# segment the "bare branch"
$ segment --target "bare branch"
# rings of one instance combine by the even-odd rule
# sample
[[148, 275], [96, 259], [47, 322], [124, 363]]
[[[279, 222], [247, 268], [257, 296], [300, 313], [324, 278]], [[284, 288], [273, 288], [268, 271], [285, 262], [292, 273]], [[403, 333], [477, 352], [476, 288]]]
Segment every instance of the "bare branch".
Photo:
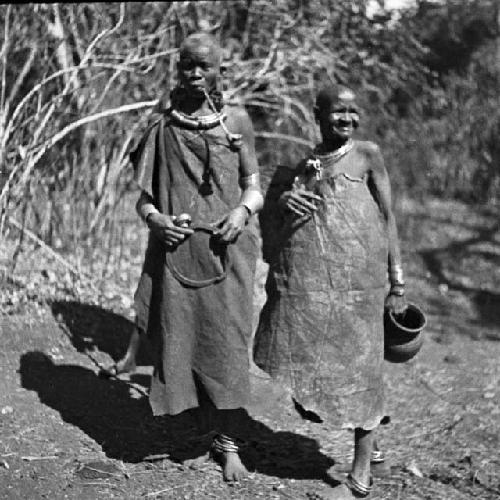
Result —
[[271, 132], [260, 131], [256, 131], [255, 136], [266, 139], [274, 139], [279, 140], [296, 143], [310, 148], [314, 147], [314, 142], [298, 137], [286, 134], [277, 133]]
[[33, 169], [48, 150], [60, 141], [72, 131], [83, 125], [100, 119], [106, 117], [145, 108], [157, 106], [159, 99], [151, 101], [144, 101], [137, 103], [125, 105], [115, 108], [110, 109], [91, 115], [87, 116], [68, 125], [44, 143], [36, 154], [30, 158], [26, 165], [20, 161], [11, 172], [0, 194], [0, 206], [7, 194], [11, 183], [18, 171], [25, 165], [25, 169], [18, 183], [21, 186], [23, 186]]
[[[78, 67], [79, 68], [86, 66], [94, 48], [100, 40], [106, 35], [108, 35], [116, 31], [120, 27], [123, 22], [125, 13], [125, 3], [120, 3], [120, 17], [117, 24], [113, 28], [104, 30], [96, 36], [87, 49], [83, 59]], [[33, 137], [36, 142], [45, 128], [47, 123], [51, 118], [56, 108], [55, 104], [50, 107], [50, 108], [33, 134]], [[71, 89], [76, 78], [77, 72], [76, 69], [65, 86], [60, 96], [66, 96]]]
[[92, 278], [76, 268], [75, 266], [65, 259], [48, 245], [34, 233], [25, 227], [12, 217], [8, 216], [7, 218], [7, 222], [14, 227], [22, 232], [26, 236], [37, 244], [41, 246], [41, 248], [54, 258], [57, 262], [63, 266], [83, 281], [87, 282], [96, 292], [98, 288], [94, 283]]
[[[108, 185], [116, 182], [121, 172], [128, 162], [127, 150], [134, 137], [136, 132], [139, 127], [139, 122], [137, 122], [133, 128], [128, 133], [120, 150], [112, 162], [107, 173], [107, 177], [106, 181]], [[92, 220], [89, 226], [89, 232], [93, 232], [95, 228], [96, 228], [102, 213], [109, 199], [111, 204], [113, 203], [113, 196], [109, 190], [105, 190], [104, 194], [100, 200], [96, 209]]]
[[115, 81], [120, 75], [123, 71], [117, 70], [111, 77], [106, 84], [97, 101], [93, 107], [91, 111], [92, 114], [97, 112], [97, 111], [100, 107], [111, 87]]
[[37, 156], [44, 153], [72, 131], [83, 125], [100, 119], [106, 117], [118, 114], [120, 114], [144, 108], [153, 107], [157, 105], [159, 101], [158, 99], [150, 101], [146, 101], [125, 105], [115, 108], [110, 109], [91, 115], [85, 117], [72, 123], [64, 128], [45, 142]]
[[[55, 3], [52, 5], [54, 16], [54, 23], [47, 23], [48, 29], [52, 36], [57, 40], [56, 55], [59, 65], [63, 68], [67, 68], [73, 65], [73, 58], [68, 48], [60, 11], [59, 4]], [[65, 83], [69, 83], [66, 80]], [[74, 82], [75, 85], [78, 82]]]
[[28, 73], [31, 69], [37, 53], [37, 47], [33, 45], [30, 49], [30, 53], [14, 83], [5, 104], [5, 114], [7, 115], [10, 107], [10, 103], [14, 100], [24, 80]]
[[[53, 80], [67, 73], [91, 68], [92, 66], [83, 66], [79, 65], [66, 68], [59, 70], [45, 78], [33, 87], [23, 98], [16, 107], [6, 127], [4, 135], [2, 139], [2, 146], [4, 148], [11, 134], [11, 130], [18, 116], [24, 107], [35, 94], [41, 90], [41, 88]], [[118, 69], [134, 72], [135, 70], [124, 67], [124, 68], [112, 64], [96, 63], [93, 66], [108, 69]], [[64, 92], [60, 95], [68, 95], [69, 88]]]
[[86, 50], [83, 58], [80, 65], [85, 65], [91, 56], [92, 52], [95, 47], [104, 36], [109, 35], [113, 33], [120, 28], [124, 20], [125, 10], [125, 5], [122, 1], [120, 4], [120, 17], [117, 23], [114, 27], [106, 29], [99, 33], [89, 45]]
[[159, 52], [146, 56], [129, 61], [128, 60], [128, 64], [137, 64], [145, 61], [152, 60], [168, 55], [172, 55], [177, 53], [178, 52], [178, 48], [174, 48], [172, 49], [171, 49]]
[[275, 27], [274, 32], [273, 41], [270, 48], [268, 57], [266, 59], [263, 66], [255, 76], [255, 80], [259, 80], [266, 74], [270, 67], [274, 57], [278, 44], [281, 33], [281, 21], [278, 21]]
[[[5, 100], [6, 78], [7, 56], [9, 46], [9, 42], [10, 16], [12, 5], [8, 4], [4, 22], [4, 46], [2, 52], [2, 86], [0, 96], [0, 111], [3, 115], [4, 109]], [[7, 117], [3, 116], [3, 121]]]
[[78, 66], [62, 69], [58, 71], [47, 77], [33, 87], [23, 98], [18, 104], [15, 109], [10, 118], [5, 130], [2, 140], [2, 148], [4, 148], [10, 136], [12, 128], [18, 116], [24, 107], [29, 101], [44, 85], [66, 73], [74, 71], [76, 69], [82, 69]]

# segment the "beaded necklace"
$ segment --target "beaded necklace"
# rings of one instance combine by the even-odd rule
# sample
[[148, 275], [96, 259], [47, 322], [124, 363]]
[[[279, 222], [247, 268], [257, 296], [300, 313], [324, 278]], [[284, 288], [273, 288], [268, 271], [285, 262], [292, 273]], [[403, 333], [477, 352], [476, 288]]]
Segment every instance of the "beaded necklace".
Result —
[[190, 116], [176, 109], [170, 108], [169, 114], [173, 121], [178, 125], [191, 130], [208, 130], [222, 124], [220, 123], [227, 119], [227, 115], [222, 112], [215, 112], [207, 115], [197, 116]]
[[347, 154], [352, 149], [354, 145], [354, 141], [352, 139], [348, 139], [348, 141], [344, 145], [337, 149], [326, 153], [318, 153], [316, 148], [314, 156], [321, 161], [331, 161], [335, 162]]
[[[190, 116], [172, 107], [169, 110], [169, 116], [173, 123], [185, 129], [203, 131], [211, 129], [223, 124], [227, 117], [225, 113], [217, 111], [207, 115], [195, 116]], [[206, 158], [202, 175], [202, 182], [199, 187], [201, 196], [207, 196], [213, 193], [213, 188], [211, 184], [211, 179], [214, 173], [211, 163], [211, 153], [208, 140], [204, 133], [200, 135], [204, 142], [206, 150]]]
[[354, 145], [354, 141], [352, 139], [348, 139], [348, 140], [344, 145], [337, 149], [333, 151], [326, 153], [317, 153], [317, 147], [313, 153], [313, 157], [307, 161], [306, 166], [309, 169], [314, 169], [316, 178], [318, 180], [322, 179], [323, 175], [323, 169], [325, 163], [335, 163], [351, 151]]

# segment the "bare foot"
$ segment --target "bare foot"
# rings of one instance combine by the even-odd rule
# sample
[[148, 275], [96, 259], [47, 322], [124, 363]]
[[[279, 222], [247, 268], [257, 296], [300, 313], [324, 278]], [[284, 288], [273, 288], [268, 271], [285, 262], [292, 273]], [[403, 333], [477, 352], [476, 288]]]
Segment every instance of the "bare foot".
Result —
[[136, 370], [136, 365], [135, 358], [130, 356], [126, 356], [117, 362], [107, 367], [101, 369], [100, 374], [101, 376], [110, 377], [115, 377], [121, 374], [126, 373], [130, 373]]
[[125, 373], [129, 373], [135, 371], [136, 367], [136, 364], [135, 357], [129, 356], [126, 355], [125, 357], [118, 361], [115, 365], [117, 374]]
[[221, 465], [223, 472], [223, 479], [228, 482], [236, 482], [244, 478], [248, 475], [248, 471], [241, 461], [241, 460], [237, 452], [212, 452], [215, 460]]
[[244, 478], [248, 475], [248, 471], [241, 461], [238, 453], [232, 452], [227, 452], [223, 454], [223, 476], [224, 480], [230, 482], [234, 481], [238, 481]]
[[311, 500], [354, 500], [358, 498], [353, 493], [345, 484], [341, 484], [334, 487], [325, 487], [324, 489], [314, 492], [307, 493], [307, 497]]

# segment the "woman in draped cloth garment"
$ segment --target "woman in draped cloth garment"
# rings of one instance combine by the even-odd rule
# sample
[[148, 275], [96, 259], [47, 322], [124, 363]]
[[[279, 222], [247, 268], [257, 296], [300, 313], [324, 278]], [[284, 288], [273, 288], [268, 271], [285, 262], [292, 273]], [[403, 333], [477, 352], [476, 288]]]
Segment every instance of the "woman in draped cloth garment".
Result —
[[271, 266], [274, 286], [256, 335], [255, 360], [259, 366], [292, 390], [296, 406], [308, 415], [354, 431], [354, 459], [347, 480], [338, 486], [314, 493], [312, 498], [350, 499], [369, 495], [372, 481], [371, 470], [383, 457], [374, 440], [374, 432], [384, 417], [383, 374], [384, 343], [383, 322], [384, 307], [398, 313], [405, 311], [404, 284], [396, 225], [392, 210], [389, 178], [379, 148], [373, 142], [353, 140], [352, 135], [359, 122], [359, 113], [354, 92], [344, 86], [327, 87], [316, 96], [315, 117], [321, 131], [322, 141], [295, 169], [282, 169], [268, 196], [275, 197], [282, 209], [281, 217], [275, 226], [280, 228], [278, 248]]
[[208, 34], [193, 34], [184, 39], [179, 52], [178, 71], [179, 83], [171, 95], [171, 107], [163, 111], [147, 130], [132, 157], [136, 181], [142, 190], [136, 209], [151, 230], [142, 273], [135, 297], [137, 327], [148, 338], [154, 358], [154, 368], [149, 399], [154, 415], [175, 415], [187, 410], [196, 409], [202, 432], [213, 431], [212, 456], [221, 462], [224, 478], [229, 481], [238, 480], [247, 472], [237, 452], [246, 419], [243, 413], [250, 394], [248, 350], [252, 334], [252, 291], [259, 242], [255, 215], [263, 205], [254, 145], [253, 127], [246, 111], [242, 107], [224, 105], [220, 88], [220, 46]]

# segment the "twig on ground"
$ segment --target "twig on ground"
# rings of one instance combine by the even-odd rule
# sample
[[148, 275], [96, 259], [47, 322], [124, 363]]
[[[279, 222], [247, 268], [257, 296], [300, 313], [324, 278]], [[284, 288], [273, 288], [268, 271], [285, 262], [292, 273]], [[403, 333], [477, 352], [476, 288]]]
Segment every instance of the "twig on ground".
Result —
[[104, 486], [108, 487], [112, 487], [119, 490], [123, 492], [124, 490], [117, 485], [116, 485], [112, 483], [106, 482], [102, 481], [104, 482], [83, 482], [75, 483], [84, 486], [98, 486], [102, 487]]
[[59, 457], [55, 455], [52, 455], [48, 456], [22, 456], [21, 459], [25, 461], [26, 461], [47, 460], [60, 458]]
[[127, 476], [129, 477], [133, 475], [148, 474], [155, 473], [158, 471], [155, 469], [151, 469], [149, 470], [141, 471], [137, 471], [127, 472]]
[[429, 435], [436, 433], [438, 429], [433, 428], [431, 429], [425, 430], [411, 435], [406, 437], [405, 439], [409, 441], [409, 440], [422, 437], [422, 436]]
[[455, 415], [455, 417], [453, 419], [452, 423], [446, 426], [445, 429], [446, 432], [451, 432], [459, 423], [463, 421], [464, 417], [463, 413], [462, 415]]
[[[115, 477], [119, 477], [122, 475], [115, 472], [111, 472], [96, 468], [87, 464], [83, 466], [85, 470], [96, 472], [100, 474], [107, 474], [108, 476]], [[123, 474], [123, 471], [120, 472]]]
[[182, 487], [188, 486], [192, 484], [191, 482], [186, 482], [188, 483], [185, 483], [168, 488], [167, 488], [153, 492], [148, 493], [144, 495], [145, 498], [149, 498], [154, 497], [163, 493], [169, 492]]
[[169, 458], [171, 454], [169, 453], [164, 453], [160, 454], [148, 455], [143, 458], [144, 461], [151, 462], [157, 461]]

